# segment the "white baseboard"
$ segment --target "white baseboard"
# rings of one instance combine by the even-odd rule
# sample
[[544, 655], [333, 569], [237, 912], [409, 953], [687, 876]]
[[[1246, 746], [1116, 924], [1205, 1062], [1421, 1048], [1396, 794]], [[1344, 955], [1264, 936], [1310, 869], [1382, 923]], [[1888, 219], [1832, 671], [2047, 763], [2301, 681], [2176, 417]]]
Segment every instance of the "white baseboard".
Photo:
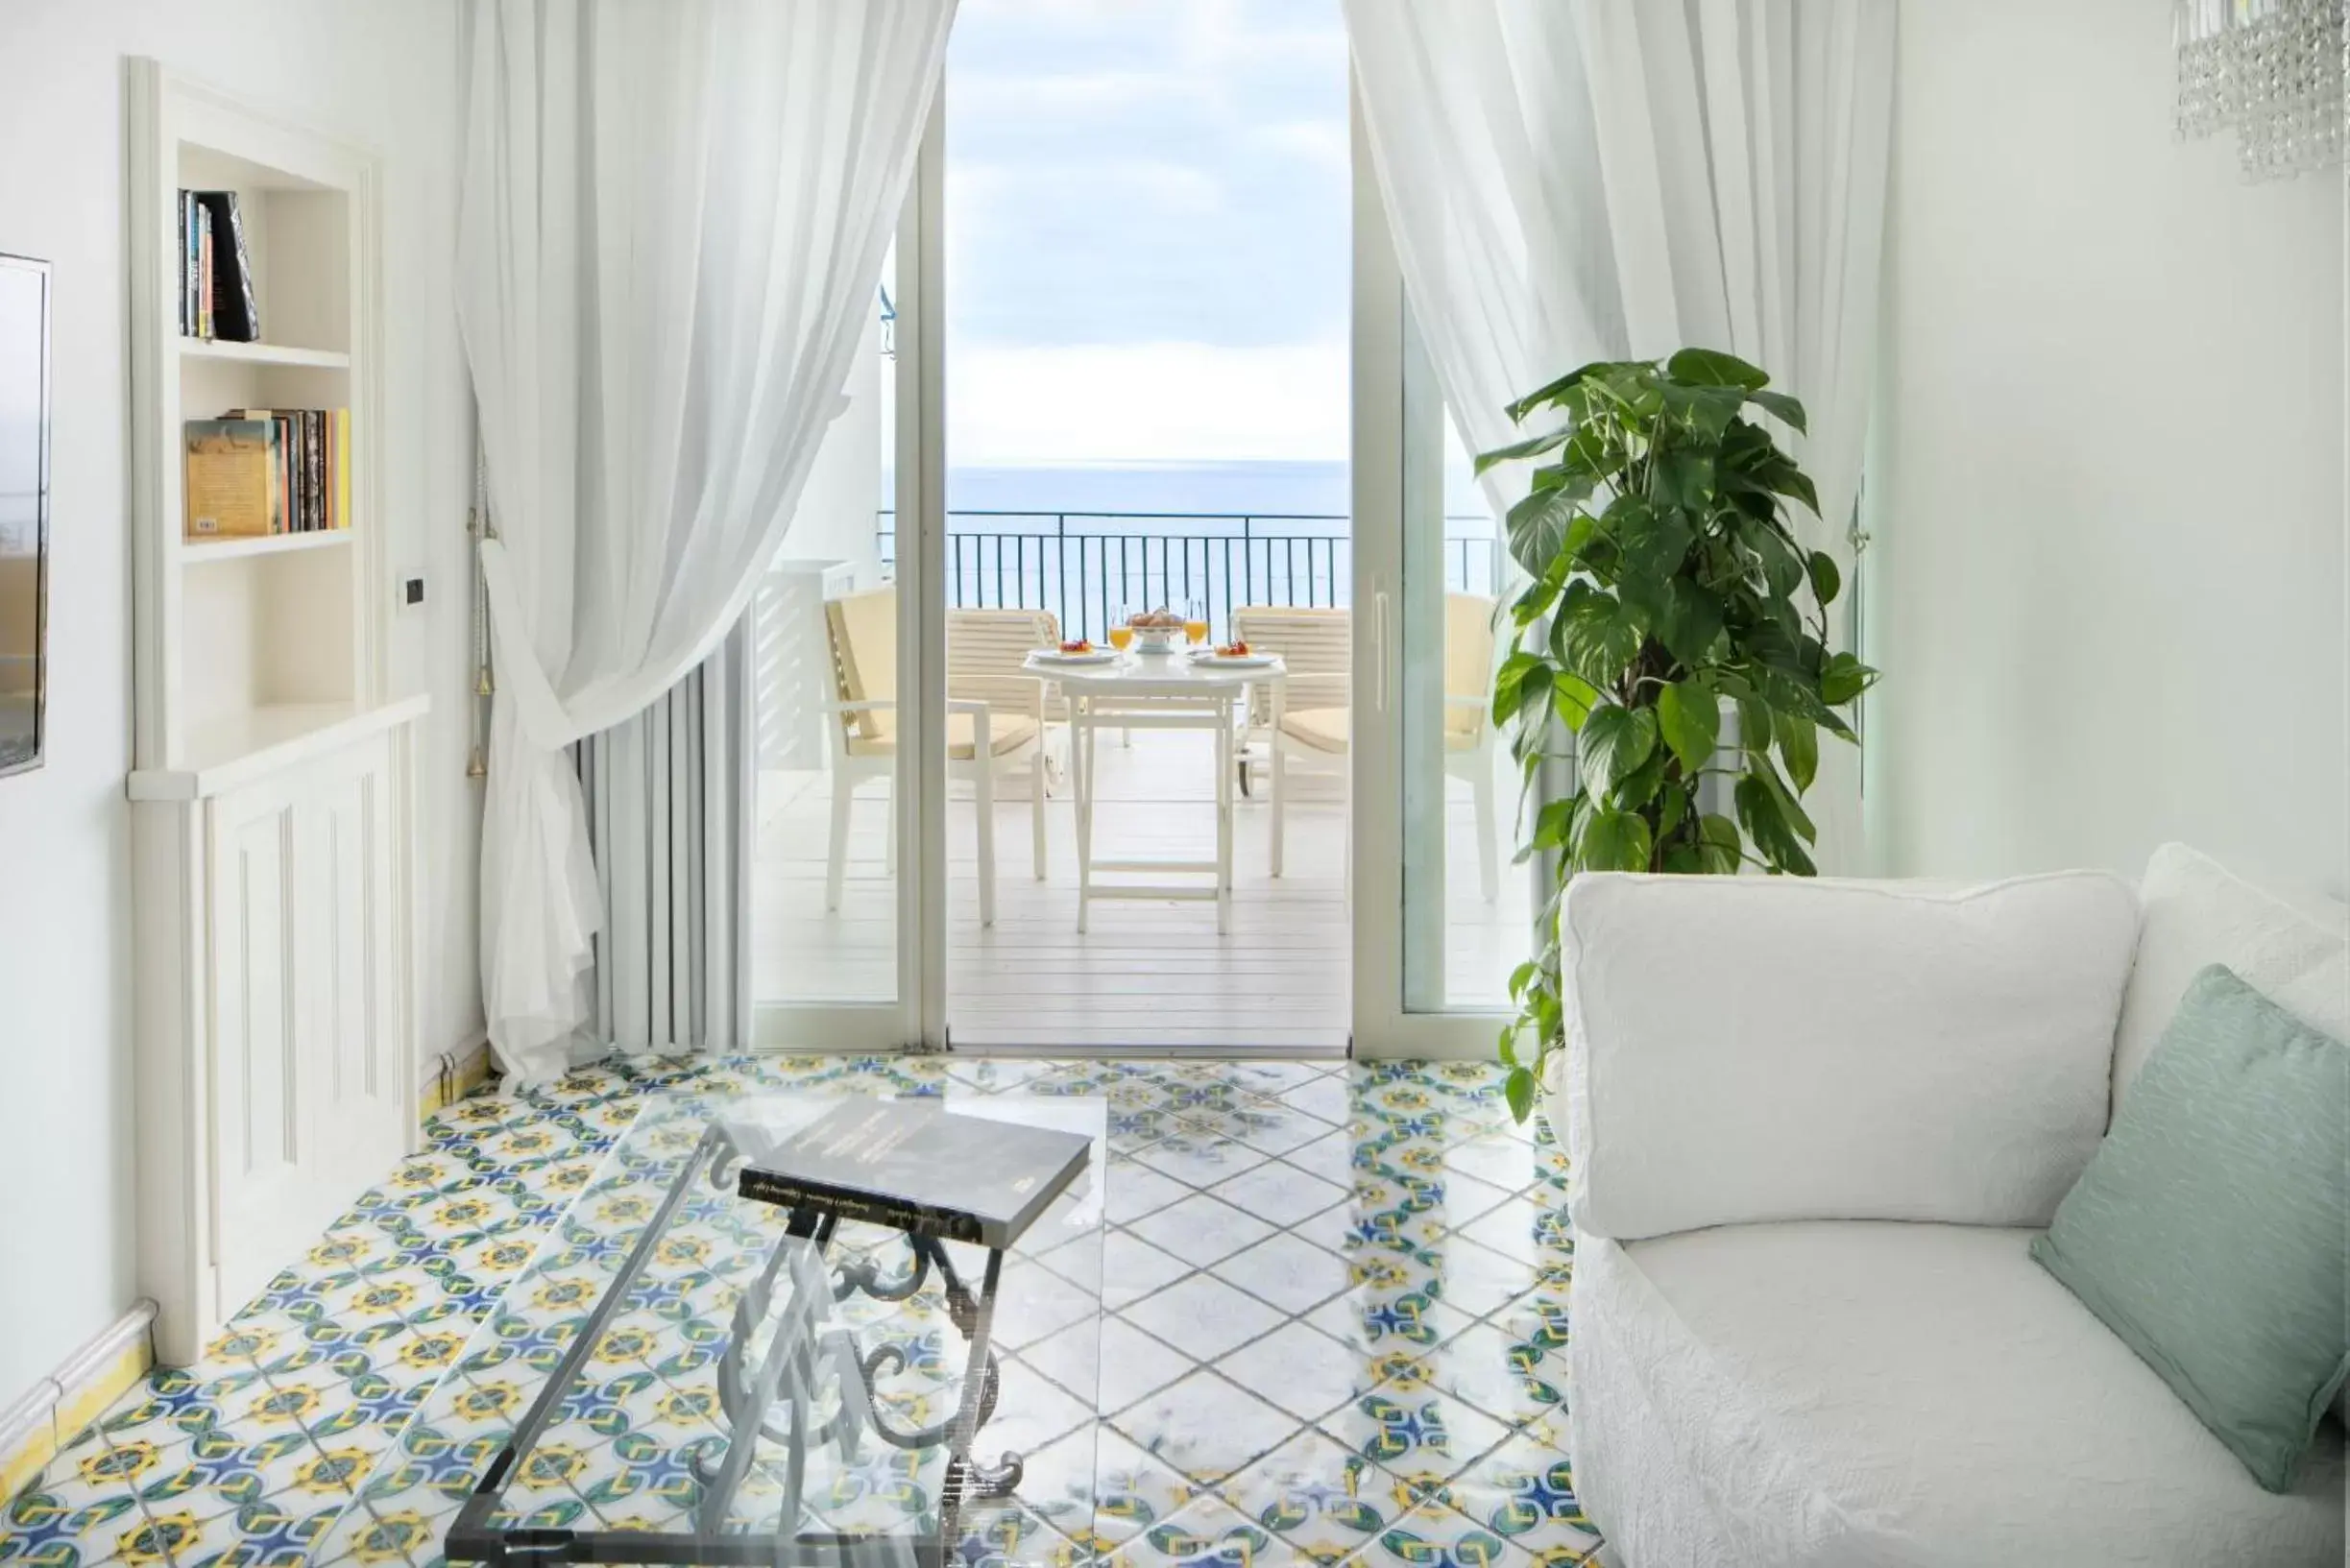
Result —
[[13, 1495], [55, 1454], [154, 1363], [150, 1332], [157, 1310], [155, 1301], [142, 1298], [111, 1325], [68, 1355], [57, 1368], [0, 1412], [0, 1501]]

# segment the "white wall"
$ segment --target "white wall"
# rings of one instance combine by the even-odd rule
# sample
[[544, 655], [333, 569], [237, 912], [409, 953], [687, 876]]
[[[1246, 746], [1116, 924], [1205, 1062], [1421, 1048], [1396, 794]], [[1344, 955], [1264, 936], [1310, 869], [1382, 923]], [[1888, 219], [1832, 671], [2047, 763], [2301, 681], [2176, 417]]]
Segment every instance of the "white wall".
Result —
[[0, 782], [0, 1083], [10, 1114], [0, 1144], [0, 1404], [3, 1408], [133, 1300], [129, 825], [122, 782], [130, 764], [130, 564], [124, 458], [126, 415], [122, 58], [136, 53], [376, 148], [386, 156], [386, 452], [392, 569], [427, 572], [431, 604], [393, 620], [394, 689], [431, 691], [436, 701], [420, 767], [425, 863], [423, 1041], [427, 1051], [460, 1044], [479, 1032], [473, 881], [478, 809], [465, 773], [467, 407], [450, 300], [459, 86], [454, 0], [0, 0], [0, 249], [54, 262], [53, 564], [48, 764], [38, 772]]
[[2343, 182], [2339, 174], [2248, 185], [2237, 174], [2233, 140], [2182, 144], [2173, 138], [2169, 7], [2147, 0], [1914, 0], [1902, 6], [1885, 303], [1886, 354], [1871, 488], [1870, 656], [1886, 673], [1870, 710], [1867, 811], [1879, 866], [1900, 873], [1974, 875], [2082, 863], [2135, 873], [2156, 843], [2174, 837], [2339, 890], [2350, 855], [2345, 743]]
[[893, 363], [882, 356], [877, 304], [868, 308], [865, 326], [846, 386], [848, 406], [829, 426], [778, 554], [784, 559], [852, 562], [860, 590], [879, 584], [879, 558], [875, 536], [877, 508], [886, 504], [882, 493], [883, 466], [888, 455], [885, 403], [894, 391], [894, 377], [885, 374]]

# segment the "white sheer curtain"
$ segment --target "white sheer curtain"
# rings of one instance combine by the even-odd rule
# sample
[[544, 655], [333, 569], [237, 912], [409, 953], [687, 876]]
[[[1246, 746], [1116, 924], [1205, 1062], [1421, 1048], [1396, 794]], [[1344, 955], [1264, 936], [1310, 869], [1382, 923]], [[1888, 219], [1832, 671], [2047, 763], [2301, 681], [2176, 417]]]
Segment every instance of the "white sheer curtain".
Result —
[[785, 525], [843, 388], [940, 73], [956, 0], [477, 0], [470, 15], [471, 80], [457, 256], [458, 311], [478, 405], [496, 537], [481, 549], [493, 617], [497, 678], [483, 845], [482, 957], [490, 1035], [503, 1068], [527, 1082], [561, 1071], [591, 1001], [582, 981], [601, 914], [579, 783], [564, 748], [638, 712], [701, 662], [740, 614]]
[[[1509, 429], [1501, 405], [1576, 364], [1601, 357], [1659, 357], [1687, 344], [1727, 350], [1760, 366], [1807, 405], [1811, 436], [1794, 446], [1820, 491], [1822, 518], [1798, 513], [1798, 526], [1855, 582], [1848, 528], [1859, 483], [1871, 379], [1890, 127], [1893, 0], [1345, 0], [1368, 135], [1415, 315], [1465, 440], [1479, 449], [1502, 444]], [[1812, 796], [1823, 871], [1859, 869], [1859, 766], [1853, 747], [1825, 746]], [[1515, 500], [1526, 478], [1504, 474], [1492, 489], [1497, 506]]]

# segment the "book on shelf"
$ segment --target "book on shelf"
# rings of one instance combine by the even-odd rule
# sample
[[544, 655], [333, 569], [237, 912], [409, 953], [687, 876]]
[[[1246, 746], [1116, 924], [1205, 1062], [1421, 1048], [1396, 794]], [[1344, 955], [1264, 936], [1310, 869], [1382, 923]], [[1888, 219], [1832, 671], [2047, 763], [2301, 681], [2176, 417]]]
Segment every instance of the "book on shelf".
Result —
[[917, 1235], [1007, 1249], [1087, 1165], [1093, 1141], [1084, 1134], [957, 1113], [932, 1100], [884, 1098], [848, 1096], [810, 1123], [783, 1131], [749, 1118], [722, 1121], [723, 1131], [742, 1159], [736, 1191], [744, 1197], [874, 1223]]
[[184, 432], [184, 534], [190, 540], [254, 538], [279, 533], [274, 429], [266, 420], [232, 418], [187, 422]]
[[348, 409], [231, 409], [217, 420], [190, 422], [186, 427], [186, 537], [189, 541], [339, 531], [350, 527], [349, 424]]
[[251, 255], [235, 191], [182, 190], [179, 194], [182, 277], [181, 328], [182, 335], [209, 340], [257, 342], [260, 338], [260, 316]]

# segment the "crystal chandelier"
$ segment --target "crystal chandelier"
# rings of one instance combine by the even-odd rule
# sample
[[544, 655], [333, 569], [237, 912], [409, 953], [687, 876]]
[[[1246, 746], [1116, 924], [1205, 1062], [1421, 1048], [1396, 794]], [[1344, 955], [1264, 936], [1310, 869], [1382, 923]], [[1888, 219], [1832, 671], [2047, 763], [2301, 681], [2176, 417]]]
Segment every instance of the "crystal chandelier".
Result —
[[2233, 127], [2243, 171], [2252, 180], [2277, 179], [2341, 164], [2350, 143], [2343, 81], [2350, 70], [2350, 0], [2175, 0], [2174, 28], [2178, 65], [2177, 130], [2182, 137], [2199, 137]]

